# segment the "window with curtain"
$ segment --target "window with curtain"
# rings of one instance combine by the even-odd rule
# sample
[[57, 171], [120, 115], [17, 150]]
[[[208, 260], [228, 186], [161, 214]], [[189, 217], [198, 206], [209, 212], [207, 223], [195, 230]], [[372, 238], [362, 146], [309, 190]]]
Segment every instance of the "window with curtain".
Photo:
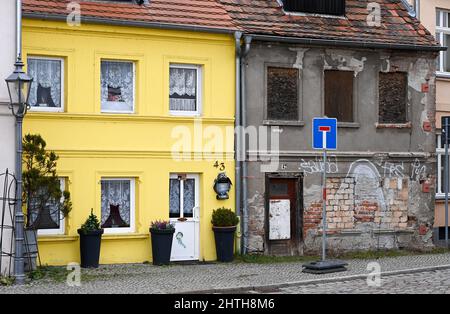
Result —
[[106, 231], [107, 229], [119, 231], [133, 231], [134, 210], [134, 180], [130, 179], [102, 179], [101, 184], [101, 225]]
[[[436, 12], [436, 38], [439, 43], [443, 46], [448, 46], [450, 43], [450, 12], [438, 9]], [[447, 51], [441, 51], [439, 56], [437, 60], [437, 71], [441, 73], [442, 75], [446, 75], [450, 76], [450, 53]]]
[[170, 70], [170, 89], [169, 93], [170, 105], [170, 111], [174, 114], [197, 114], [200, 110], [200, 87], [199, 85], [201, 73], [199, 66], [175, 65], [171, 65]]
[[134, 112], [135, 76], [134, 70], [135, 66], [133, 62], [117, 61], [101, 61], [101, 106], [102, 112], [119, 112], [130, 113]]
[[[61, 205], [64, 201], [64, 197], [57, 199], [48, 198], [48, 192], [41, 188], [36, 197], [29, 199], [30, 203], [28, 205], [28, 217], [30, 220], [30, 224], [33, 228], [37, 229], [39, 234], [44, 235], [53, 235], [64, 234], [64, 217], [60, 210]], [[61, 191], [66, 191], [66, 178], [59, 178]]]
[[63, 59], [38, 57], [29, 57], [27, 61], [28, 75], [33, 78], [33, 82], [31, 86], [29, 103], [33, 110], [50, 111], [63, 111]]
[[187, 218], [192, 218], [194, 209], [196, 206], [196, 183], [197, 183], [195, 178], [188, 178], [184, 179], [176, 178], [171, 178], [169, 187], [170, 191], [170, 205], [169, 210], [170, 218], [178, 218], [182, 217]]

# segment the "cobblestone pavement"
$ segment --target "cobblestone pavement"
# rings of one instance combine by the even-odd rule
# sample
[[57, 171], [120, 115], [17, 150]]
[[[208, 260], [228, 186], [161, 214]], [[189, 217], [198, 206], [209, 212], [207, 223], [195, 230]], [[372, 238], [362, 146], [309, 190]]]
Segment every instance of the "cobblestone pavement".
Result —
[[[96, 270], [82, 270], [82, 287], [70, 287], [64, 282], [56, 282], [48, 280], [38, 280], [23, 286], [0, 287], [0, 294], [14, 294], [55, 293], [59, 294], [72, 293], [104, 293], [108, 294], [121, 293], [182, 293], [199, 291], [204, 292], [217, 292], [222, 289], [230, 289], [254, 287], [276, 285], [283, 285], [305, 281], [329, 279], [346, 276], [364, 275], [368, 274], [367, 265], [372, 260], [350, 260], [348, 272], [332, 274], [322, 276], [302, 273], [302, 267], [301, 263], [253, 264], [240, 263], [222, 264], [176, 265], [165, 267], [157, 267], [150, 265], [139, 264], [131, 265], [114, 265], [102, 266]], [[437, 255], [425, 255], [378, 259], [382, 272], [399, 271], [427, 267], [450, 265], [450, 254], [441, 254]], [[440, 274], [445, 274], [448, 279], [450, 272], [433, 272], [433, 278], [440, 278]], [[286, 287], [282, 292], [288, 293], [303, 292]], [[428, 282], [428, 278], [416, 280], [419, 282]], [[331, 284], [330, 287], [336, 287], [340, 284]], [[351, 288], [353, 281], [347, 285]], [[324, 285], [323, 289], [327, 289], [328, 285]], [[411, 275], [413, 281], [416, 275]], [[393, 280], [392, 285], [397, 284]], [[387, 277], [389, 285], [391, 283]]]
[[246, 293], [253, 294], [263, 293], [268, 294], [450, 294], [450, 269], [443, 270], [429, 271], [416, 273], [386, 276], [381, 278], [380, 286], [369, 286], [366, 279], [348, 280], [334, 282], [315, 284], [298, 285], [282, 288], [276, 288], [271, 290], [265, 289], [257, 290], [250, 290]]

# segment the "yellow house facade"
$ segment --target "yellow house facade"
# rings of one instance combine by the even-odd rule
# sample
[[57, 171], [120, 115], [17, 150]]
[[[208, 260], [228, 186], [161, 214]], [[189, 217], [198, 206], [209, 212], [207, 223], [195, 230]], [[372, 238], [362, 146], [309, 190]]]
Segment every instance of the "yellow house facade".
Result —
[[52, 213], [52, 219], [57, 225], [39, 231], [39, 247], [42, 264], [62, 265], [80, 261], [78, 230], [93, 209], [106, 231], [103, 236], [100, 263], [139, 263], [152, 260], [149, 227], [151, 221], [171, 219], [181, 231], [174, 242], [173, 260], [189, 260], [210, 261], [216, 259], [211, 217], [213, 210], [220, 207], [235, 208], [234, 192], [230, 191], [230, 199], [223, 201], [217, 200], [213, 187], [215, 178], [224, 171], [234, 183], [235, 42], [232, 34], [84, 23], [80, 26], [70, 26], [65, 21], [25, 19], [23, 23], [23, 44], [27, 70], [35, 79], [30, 98], [32, 107], [24, 122], [24, 133], [41, 134], [49, 148], [59, 154], [58, 171], [62, 184], [71, 194], [74, 210], [62, 221]]

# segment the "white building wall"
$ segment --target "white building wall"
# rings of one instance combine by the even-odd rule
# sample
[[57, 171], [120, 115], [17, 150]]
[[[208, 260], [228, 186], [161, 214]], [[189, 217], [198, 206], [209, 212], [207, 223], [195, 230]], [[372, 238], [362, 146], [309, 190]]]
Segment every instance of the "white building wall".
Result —
[[[4, 173], [7, 168], [13, 173], [15, 165], [14, 158], [15, 160], [15, 129], [14, 131], [15, 121], [10, 112], [7, 105], [9, 101], [9, 97], [5, 81], [4, 80], [13, 72], [16, 52], [15, 41], [15, 31], [16, 11], [15, 0], [1, 0], [0, 19], [0, 38], [2, 42], [0, 53], [0, 173]], [[10, 251], [11, 232], [5, 230], [1, 235], [3, 246], [2, 251]], [[0, 272], [3, 275], [6, 269], [7, 260], [3, 258]], [[4, 177], [0, 177], [0, 198], [3, 193]], [[3, 204], [0, 199], [0, 215], [2, 215]], [[9, 217], [9, 213], [5, 218]]]

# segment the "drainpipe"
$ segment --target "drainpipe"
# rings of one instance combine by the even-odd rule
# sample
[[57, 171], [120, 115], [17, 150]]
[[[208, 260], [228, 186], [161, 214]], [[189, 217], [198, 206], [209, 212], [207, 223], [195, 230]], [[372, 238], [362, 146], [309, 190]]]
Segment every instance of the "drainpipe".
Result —
[[[242, 132], [242, 141], [244, 157], [242, 165], [243, 176], [242, 180], [243, 182], [242, 186], [243, 192], [243, 244], [242, 254], [247, 254], [248, 244], [248, 223], [249, 219], [248, 210], [248, 176], [247, 153], [247, 147], [246, 143], [245, 132]], [[244, 39], [245, 48], [242, 52], [241, 59], [241, 92], [240, 90], [241, 98], [241, 104], [242, 116], [241, 118], [242, 122], [243, 130], [247, 127], [246, 102], [246, 87], [245, 72], [246, 66], [244, 62], [246, 57], [251, 49], [252, 36], [245, 36]]]
[[[240, 159], [241, 149], [241, 139], [239, 131], [241, 124], [241, 93], [240, 95], [241, 87], [240, 77], [241, 55], [241, 43], [242, 33], [237, 31], [234, 35], [235, 38], [236, 56], [235, 64], [236, 68], [236, 72], [235, 76], [236, 84], [235, 117], [235, 184], [235, 200], [236, 214], [241, 217], [241, 231], [243, 228], [242, 210], [241, 206], [242, 204], [241, 197], [241, 181], [242, 177], [241, 170], [241, 163]], [[242, 243], [237, 243], [236, 246], [240, 254], [241, 248]]]
[[420, 20], [420, 0], [415, 0], [414, 4], [415, 3], [416, 18], [419, 20]]

